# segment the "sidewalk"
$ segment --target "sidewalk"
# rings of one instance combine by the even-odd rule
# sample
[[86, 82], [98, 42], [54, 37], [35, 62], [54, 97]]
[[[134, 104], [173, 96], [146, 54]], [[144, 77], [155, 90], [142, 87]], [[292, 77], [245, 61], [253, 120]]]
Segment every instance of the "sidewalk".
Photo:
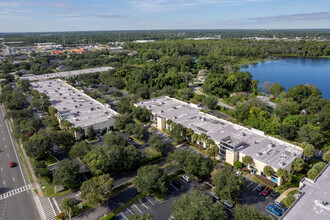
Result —
[[283, 192], [276, 200], [277, 202], [281, 202], [289, 193], [295, 190], [297, 190], [300, 188], [296, 187], [294, 188], [290, 188]]

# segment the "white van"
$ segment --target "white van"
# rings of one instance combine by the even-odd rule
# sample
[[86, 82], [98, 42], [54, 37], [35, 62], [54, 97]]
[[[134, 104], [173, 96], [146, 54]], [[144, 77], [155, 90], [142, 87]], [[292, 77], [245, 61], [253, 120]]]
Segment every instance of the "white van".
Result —
[[187, 175], [183, 175], [182, 177], [186, 182], [190, 182], [191, 180], [189, 176]]

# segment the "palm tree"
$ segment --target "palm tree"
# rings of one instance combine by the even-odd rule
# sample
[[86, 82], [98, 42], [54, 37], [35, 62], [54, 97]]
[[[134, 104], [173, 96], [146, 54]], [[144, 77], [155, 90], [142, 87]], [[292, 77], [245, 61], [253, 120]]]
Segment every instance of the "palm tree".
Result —
[[69, 218], [71, 220], [71, 216], [72, 208], [75, 206], [73, 198], [64, 198], [61, 203], [60, 206], [61, 209]]
[[243, 163], [248, 165], [249, 167], [252, 163], [253, 165], [253, 158], [250, 156], [247, 155], [243, 157], [242, 160]]
[[209, 147], [210, 147], [216, 143], [211, 139], [209, 137], [206, 141], [206, 145]]
[[204, 133], [203, 132], [200, 136], [200, 140], [204, 143], [208, 138], [208, 136]]
[[186, 131], [186, 134], [189, 140], [190, 142], [192, 138], [192, 136], [194, 133], [194, 131], [190, 128], [189, 127]]
[[274, 171], [273, 168], [267, 165], [266, 165], [263, 170], [263, 173], [267, 176], [269, 177], [273, 175]]
[[195, 133], [191, 136], [192, 141], [195, 142], [199, 140], [200, 139], [199, 134]]

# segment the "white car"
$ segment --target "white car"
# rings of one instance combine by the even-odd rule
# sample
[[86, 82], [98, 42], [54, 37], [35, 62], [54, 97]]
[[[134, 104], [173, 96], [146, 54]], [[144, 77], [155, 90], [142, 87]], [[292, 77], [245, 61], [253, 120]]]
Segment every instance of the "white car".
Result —
[[223, 204], [229, 208], [233, 208], [235, 206], [228, 200], [222, 199], [224, 200], [221, 200]]
[[185, 181], [190, 182], [191, 180], [189, 176], [187, 175], [183, 175], [182, 177]]

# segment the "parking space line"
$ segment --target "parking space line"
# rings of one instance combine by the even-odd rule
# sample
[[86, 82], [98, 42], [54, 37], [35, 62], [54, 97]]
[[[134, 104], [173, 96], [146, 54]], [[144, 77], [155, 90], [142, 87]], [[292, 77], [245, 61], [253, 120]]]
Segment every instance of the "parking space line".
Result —
[[136, 209], [142, 214], [142, 211], [134, 204], [133, 204]]
[[177, 189], [171, 182], [170, 184], [175, 190], [179, 191], [179, 189]]
[[250, 181], [252, 182], [248, 184], [247, 187], [248, 187], [255, 182]]
[[150, 208], [147, 206], [140, 200], [140, 203], [145, 207], [148, 209]]
[[258, 187], [259, 185], [258, 185], [252, 190], [255, 191]]
[[149, 197], [144, 197], [154, 206], [156, 205], [147, 198]]
[[134, 213], [128, 208], [127, 209], [133, 216]]
[[128, 220], [128, 219], [121, 211], [120, 214], [127, 220]]
[[177, 180], [186, 185], [189, 186], [189, 183], [186, 182], [180, 178], [177, 179]]

